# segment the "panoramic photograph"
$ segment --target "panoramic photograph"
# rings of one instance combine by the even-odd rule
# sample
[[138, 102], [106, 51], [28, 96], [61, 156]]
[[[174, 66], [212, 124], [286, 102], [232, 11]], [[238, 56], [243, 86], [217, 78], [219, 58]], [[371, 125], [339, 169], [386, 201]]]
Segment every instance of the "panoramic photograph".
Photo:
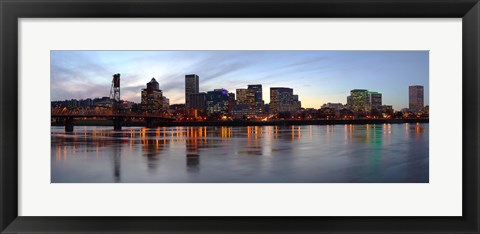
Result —
[[151, 51], [51, 50], [50, 55], [51, 138], [51, 183], [429, 183], [429, 51], [375, 51], [273, 50]]

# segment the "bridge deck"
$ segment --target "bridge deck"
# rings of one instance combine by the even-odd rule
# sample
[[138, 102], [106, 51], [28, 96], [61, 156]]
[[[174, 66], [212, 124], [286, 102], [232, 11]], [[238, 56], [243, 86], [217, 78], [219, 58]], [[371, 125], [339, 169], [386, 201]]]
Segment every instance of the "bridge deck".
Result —
[[51, 118], [117, 118], [121, 117], [126, 118], [144, 118], [155, 119], [170, 120], [174, 120], [173, 118], [169, 118], [160, 116], [150, 115], [142, 115], [122, 114], [74, 114], [76, 115], [70, 114], [51, 114]]

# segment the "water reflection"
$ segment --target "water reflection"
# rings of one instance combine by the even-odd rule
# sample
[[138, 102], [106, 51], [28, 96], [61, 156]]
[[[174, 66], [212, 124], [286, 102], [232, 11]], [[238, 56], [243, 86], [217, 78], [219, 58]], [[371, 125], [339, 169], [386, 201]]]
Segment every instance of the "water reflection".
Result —
[[121, 181], [120, 176], [121, 158], [120, 149], [120, 145], [117, 145], [117, 144], [112, 147], [113, 157], [112, 156], [113, 164], [113, 168], [114, 174], [113, 172], [115, 182], [119, 182]]
[[61, 127], [52, 127], [52, 182], [229, 182], [428, 182], [428, 124], [388, 124], [305, 126], [187, 127], [160, 127], [155, 129], [139, 128], [125, 128], [120, 132], [116, 132], [108, 127], [78, 127], [74, 133], [65, 133]]
[[193, 172], [198, 172], [199, 170], [199, 168], [200, 158], [198, 154], [187, 154], [186, 156], [186, 160], [187, 170]]

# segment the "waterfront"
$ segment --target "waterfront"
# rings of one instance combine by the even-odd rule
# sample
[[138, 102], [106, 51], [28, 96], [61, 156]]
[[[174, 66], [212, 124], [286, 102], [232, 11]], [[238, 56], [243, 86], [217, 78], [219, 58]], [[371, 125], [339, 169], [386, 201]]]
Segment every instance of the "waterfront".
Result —
[[63, 126], [52, 126], [51, 177], [53, 183], [100, 183], [104, 182], [161, 183], [254, 183], [258, 182], [273, 183], [388, 183], [392, 182], [409, 183], [427, 183], [429, 172], [429, 132], [427, 123], [404, 123], [406, 124], [326, 125], [279, 126], [247, 126], [239, 127], [221, 126], [161, 127], [149, 129], [140, 127], [124, 127], [122, 131], [113, 131], [112, 127], [76, 126], [74, 133], [65, 133]]

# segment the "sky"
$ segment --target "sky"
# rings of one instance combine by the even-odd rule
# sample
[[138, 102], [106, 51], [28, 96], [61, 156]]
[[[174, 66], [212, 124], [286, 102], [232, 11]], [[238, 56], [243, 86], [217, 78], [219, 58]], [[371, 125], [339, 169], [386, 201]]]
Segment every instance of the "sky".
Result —
[[293, 88], [294, 94], [298, 94], [304, 108], [319, 108], [326, 102], [346, 104], [346, 99], [352, 89], [365, 89], [382, 93], [382, 105], [392, 105], [397, 111], [408, 106], [408, 85], [424, 85], [425, 106], [429, 104], [429, 51], [423, 51], [65, 51], [61, 51], [51, 51], [51, 100], [80, 99], [109, 96], [113, 73], [121, 73], [121, 100], [140, 102], [140, 92], [153, 77], [158, 81], [164, 96], [170, 99], [170, 104], [184, 103], [185, 74], [195, 74], [199, 75], [200, 91], [204, 92], [219, 88], [224, 88], [233, 93], [237, 88], [246, 88], [250, 84], [262, 84], [264, 103], [269, 103], [270, 87], [286, 87]]

